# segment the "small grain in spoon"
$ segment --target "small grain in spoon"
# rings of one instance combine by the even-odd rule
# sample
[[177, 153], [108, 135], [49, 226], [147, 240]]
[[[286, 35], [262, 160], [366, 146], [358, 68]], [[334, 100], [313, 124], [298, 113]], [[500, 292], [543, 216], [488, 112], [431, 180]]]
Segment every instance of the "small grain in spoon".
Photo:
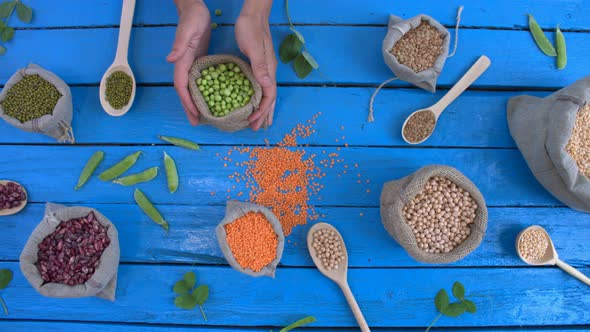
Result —
[[421, 142], [430, 136], [435, 127], [436, 121], [434, 114], [428, 110], [424, 110], [426, 111], [421, 111], [414, 114], [409, 118], [406, 124], [403, 129], [403, 134], [406, 139], [410, 142], [415, 143]]

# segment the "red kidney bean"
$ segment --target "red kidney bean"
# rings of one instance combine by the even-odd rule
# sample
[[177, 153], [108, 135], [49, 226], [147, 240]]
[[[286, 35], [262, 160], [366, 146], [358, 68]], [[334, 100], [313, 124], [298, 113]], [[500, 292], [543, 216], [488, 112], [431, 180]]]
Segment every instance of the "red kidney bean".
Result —
[[24, 189], [19, 185], [13, 182], [9, 182], [5, 184], [0, 184], [0, 210], [5, 209], [9, 209], [14, 208], [18, 206], [27, 199]]

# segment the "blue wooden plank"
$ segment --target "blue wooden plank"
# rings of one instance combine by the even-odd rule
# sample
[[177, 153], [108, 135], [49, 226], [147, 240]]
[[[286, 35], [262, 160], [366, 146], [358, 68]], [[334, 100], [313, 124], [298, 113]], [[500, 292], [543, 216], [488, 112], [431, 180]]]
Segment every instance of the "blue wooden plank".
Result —
[[[210, 285], [210, 297], [204, 307], [209, 320], [204, 322], [197, 311], [179, 310], [173, 305], [172, 285], [189, 269], [185, 266], [143, 265], [123, 265], [119, 267], [117, 299], [114, 303], [99, 299], [52, 299], [36, 294], [18, 270], [18, 263], [1, 263], [0, 268], [10, 268], [16, 272], [13, 283], [1, 293], [10, 308], [10, 319], [73, 320], [113, 322], [204, 325], [221, 326], [280, 326], [289, 318], [312, 314], [318, 318], [315, 327], [355, 327], [356, 323], [338, 287], [314, 269], [282, 269], [274, 279], [249, 277], [225, 267], [195, 267], [199, 283]], [[370, 326], [377, 327], [426, 327], [437, 315], [432, 299], [440, 288], [448, 288], [458, 279], [465, 285], [468, 294], [478, 306], [478, 313], [456, 319], [443, 317], [436, 326], [492, 327], [497, 326], [545, 325], [560, 326], [590, 324], [590, 288], [557, 268], [512, 269], [494, 268], [466, 269], [441, 269], [433, 268], [411, 269], [350, 269], [349, 281]], [[589, 273], [590, 269], [583, 268], [582, 273]]]
[[[182, 137], [193, 137], [203, 144], [265, 144], [265, 138], [272, 142], [277, 142], [298, 123], [306, 123], [314, 114], [321, 113], [313, 127], [317, 133], [300, 143], [322, 145], [405, 146], [400, 133], [404, 118], [414, 110], [425, 107], [441, 97], [447, 91], [439, 91], [434, 95], [417, 89], [384, 89], [375, 101], [375, 123], [366, 123], [368, 102], [375, 88], [288, 87], [280, 87], [274, 125], [262, 133], [246, 130], [229, 135], [209, 126], [193, 127], [189, 125], [173, 87], [140, 87], [132, 110], [123, 117], [112, 117], [103, 112], [98, 99], [98, 87], [77, 87], [72, 89], [75, 108], [73, 125], [77, 143], [117, 143], [132, 144], [161, 143], [156, 134], [167, 133]], [[488, 147], [515, 148], [515, 144], [509, 134], [505, 116], [506, 102], [508, 98], [525, 93], [544, 97], [548, 92], [469, 91], [450, 106], [439, 120], [436, 132], [423, 146]], [[0, 143], [33, 143], [54, 144], [55, 140], [44, 135], [21, 131], [0, 120]]]
[[[537, 49], [528, 31], [462, 29], [461, 42], [456, 56], [448, 60], [438, 83], [447, 86], [454, 84], [480, 55], [485, 54], [492, 60], [492, 66], [474, 85], [481, 87], [536, 87], [553, 89], [567, 85], [584, 76], [588, 65], [586, 54], [590, 53], [587, 33], [566, 33], [569, 59], [567, 68], [558, 72], [555, 67], [555, 59], [543, 55]], [[19, 31], [19, 37], [8, 44], [9, 50], [3, 58], [3, 65], [0, 69], [0, 82], [4, 82], [19, 68], [33, 61], [53, 71], [70, 84], [86, 83], [97, 84], [111, 63], [115, 53], [117, 29], [100, 29], [31, 30]], [[279, 64], [277, 75], [278, 82], [286, 84], [306, 84], [310, 83], [355, 85], [362, 84], [379, 84], [393, 75], [382, 60], [381, 44], [386, 32], [385, 27], [306, 26], [299, 29], [306, 39], [307, 46], [320, 64], [320, 69], [304, 80], [298, 79], [290, 65]], [[164, 61], [171, 48], [175, 31], [173, 27], [149, 27], [133, 29], [130, 53], [130, 62], [139, 83], [172, 83], [172, 65]], [[239, 54], [235, 41], [233, 27], [220, 27], [214, 31], [210, 50], [212, 54], [226, 53]], [[276, 49], [282, 38], [290, 32], [288, 26], [275, 26], [271, 28]], [[499, 39], [505, 43], [497, 47]], [[397, 87], [403, 83], [394, 83]]]
[[[121, 261], [126, 262], [227, 264], [218, 247], [214, 229], [224, 216], [224, 206], [198, 206], [158, 205], [159, 209], [171, 224], [170, 232], [166, 234], [142, 214], [135, 205], [117, 204], [87, 204], [83, 205], [94, 207], [110, 218], [117, 226], [121, 241]], [[533, 224], [543, 225], [551, 235], [560, 257], [572, 265], [580, 267], [590, 266], [590, 244], [582, 239], [590, 238], [590, 215], [582, 214], [566, 208], [490, 208], [489, 213], [489, 227], [482, 245], [473, 253], [451, 266], [480, 267], [495, 266], [504, 267], [525, 265], [517, 256], [514, 247], [515, 238], [519, 231]], [[328, 222], [338, 228], [346, 242], [351, 266], [356, 268], [363, 267], [406, 267], [427, 266], [411, 259], [400, 246], [395, 243], [382, 226], [378, 208], [326, 208], [317, 209], [324, 216], [321, 221]], [[45, 204], [30, 204], [24, 211], [14, 216], [2, 218], [3, 231], [0, 235], [0, 260], [17, 260], [29, 235], [42, 218]], [[306, 248], [306, 235], [311, 225], [297, 226], [287, 240], [280, 266], [299, 267], [309, 267], [313, 265]], [[576, 229], [576, 239], [571, 238], [571, 229]]]
[[[408, 18], [423, 13], [433, 16], [442, 23], [451, 26], [455, 24], [456, 8], [461, 5], [465, 6], [462, 21], [462, 26], [472, 26], [514, 28], [521, 28], [526, 25], [525, 13], [533, 13], [544, 28], [554, 28], [557, 24], [566, 29], [590, 29], [588, 1], [552, 0], [537, 1], [515, 0], [480, 0], [467, 2], [458, 0], [444, 1], [420, 1], [416, 2], [371, 0], [363, 1], [362, 6], [352, 2], [299, 0], [290, 2], [291, 17], [296, 24], [371, 24], [386, 25], [389, 13]], [[35, 17], [32, 24], [27, 25], [14, 20], [10, 22], [17, 27], [68, 27], [118, 25], [121, 6], [121, 1], [86, 0], [82, 6], [77, 0], [62, 0], [56, 3], [40, 0], [29, 0], [25, 2], [35, 9]], [[150, 0], [137, 1], [135, 19], [135, 25], [177, 24], [177, 13], [172, 1]], [[216, 23], [233, 24], [241, 8], [242, 1], [234, 0], [211, 0], [206, 2], [211, 11], [222, 9], [223, 15], [212, 18]], [[287, 22], [283, 0], [274, 2], [270, 18], [271, 24], [283, 24]]]
[[[167, 150], [177, 161], [181, 182], [179, 190], [173, 195], [168, 193], [164, 175], [150, 182], [139, 185], [154, 202], [165, 204], [224, 204], [228, 196], [240, 200], [239, 191], [244, 192], [244, 199], [248, 194], [243, 183], [237, 183], [228, 176], [246, 170], [234, 164], [246, 160], [247, 156], [233, 153], [230, 161], [221, 160], [228, 155], [229, 147], [205, 147], [200, 151], [191, 151], [179, 148], [162, 146], [152, 147], [122, 147], [114, 146], [92, 147], [70, 146], [0, 146], [0, 153], [12, 157], [4, 161], [1, 168], [3, 177], [15, 180], [29, 188], [30, 199], [35, 202], [55, 201], [60, 202], [133, 203], [132, 192], [133, 188], [123, 187], [93, 178], [82, 190], [77, 191], [73, 189], [81, 170], [92, 153], [100, 149], [106, 153], [105, 160], [97, 171], [105, 169], [130, 153], [140, 150], [145, 152], [131, 172], [162, 164], [162, 152]], [[426, 149], [385, 148], [338, 148], [309, 147], [305, 148], [307, 155], [316, 154], [315, 162], [321, 169], [320, 161], [335, 152], [343, 162], [325, 170], [326, 176], [317, 182], [326, 186], [319, 195], [309, 199], [311, 204], [327, 206], [378, 206], [380, 193], [383, 183], [406, 176], [423, 166], [433, 164], [450, 165], [459, 169], [477, 184], [490, 206], [555, 206], [560, 204], [537, 183], [517, 150], [475, 149]]]

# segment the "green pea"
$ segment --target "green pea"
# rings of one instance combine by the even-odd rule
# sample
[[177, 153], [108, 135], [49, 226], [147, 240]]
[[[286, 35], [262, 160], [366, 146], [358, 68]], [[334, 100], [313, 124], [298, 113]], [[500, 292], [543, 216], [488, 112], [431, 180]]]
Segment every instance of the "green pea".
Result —
[[134, 198], [136, 202], [143, 212], [147, 215], [156, 223], [160, 225], [168, 232], [169, 226], [168, 222], [164, 219], [160, 213], [150, 201], [144, 193], [140, 190], [136, 188], [134, 192]]
[[[210, 81], [206, 80], [207, 79], [202, 79], [201, 85], [202, 84], [204, 86], [205, 86], [209, 85]], [[201, 79], [200, 77], [199, 79]]]
[[227, 66], [229, 69], [233, 69], [235, 66], [235, 64], [233, 63], [228, 63]]
[[555, 49], [552, 44], [546, 36], [541, 28], [532, 15], [529, 14], [529, 28], [532, 35], [537, 45], [541, 51], [545, 54], [549, 56], [556, 56], [557, 54]]
[[215, 11], [215, 15], [217, 16], [221, 16], [222, 14], [222, 10], [220, 9], [216, 9]]
[[215, 94], [217, 95], [214, 95], [215, 100], [217, 101], [221, 101], [222, 99], [222, 98], [219, 94]]
[[199, 91], [202, 91], [200, 92], [204, 91], [205, 87], [203, 86], [198, 86]]
[[567, 64], [567, 51], [565, 39], [564, 35], [558, 26], [556, 29], [556, 36], [555, 34], [556, 41], [557, 63], [557, 68], [561, 70], [565, 68]]
[[223, 83], [221, 85], [220, 83], [220, 88], [223, 89], [227, 88], [227, 84]]
[[214, 87], [212, 87], [207, 90], [211, 93], [214, 93], [215, 90]]
[[80, 175], [76, 187], [75, 185], [75, 190], [79, 190], [89, 179], [95, 171], [96, 169], [103, 160], [104, 156], [104, 152], [100, 151], [96, 151], [91, 157], [86, 164], [82, 171]]
[[201, 75], [204, 76], [208, 74], [210, 72], [206, 69], [205, 69], [201, 71]]
[[230, 77], [230, 78], [235, 76], [235, 73], [232, 71], [231, 71], [227, 73], [227, 76]]
[[112, 180], [116, 178], [125, 172], [135, 164], [142, 153], [140, 150], [136, 152], [127, 156], [117, 163], [108, 169], [104, 171], [99, 175], [99, 179], [103, 181], [108, 181]]
[[198, 78], [196, 81], [196, 84], [199, 85], [203, 84], [203, 79], [202, 78]]
[[234, 72], [237, 73], [241, 72], [241, 70], [239, 66], [235, 66], [233, 69]]
[[217, 79], [219, 75], [219, 73], [217, 72], [211, 72], [209, 76], [214, 79]]
[[221, 64], [219, 66], [219, 70], [222, 72], [224, 72], [228, 69], [227, 68], [225, 64]]
[[147, 169], [142, 172], [134, 174], [119, 178], [113, 181], [114, 183], [126, 186], [130, 186], [139, 183], [151, 181], [153, 179], [157, 176], [159, 168], [157, 167], [153, 167], [148, 169]]
[[223, 90], [223, 94], [226, 96], [230, 96], [231, 94], [231, 93], [230, 89], [226, 88], [227, 89]]
[[175, 137], [168, 136], [164, 136], [160, 135], [161, 136], [157, 136], [162, 140], [177, 146], [192, 150], [200, 150], [200, 148], [198, 144], [188, 140]]
[[165, 151], [164, 153], [164, 162], [166, 173], [168, 186], [170, 193], [173, 193], [177, 191], [179, 183], [179, 181], [177, 169], [175, 162]]
[[203, 91], [203, 93], [204, 96], [209, 96], [210, 94], [211, 93], [207, 90]]

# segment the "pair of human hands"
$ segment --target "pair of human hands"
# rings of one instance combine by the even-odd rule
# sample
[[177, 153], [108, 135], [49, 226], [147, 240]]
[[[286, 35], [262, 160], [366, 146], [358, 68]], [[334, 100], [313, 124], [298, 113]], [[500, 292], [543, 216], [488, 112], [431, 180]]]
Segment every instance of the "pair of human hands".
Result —
[[[235, 23], [235, 36], [239, 48], [250, 60], [254, 76], [262, 88], [263, 97], [258, 109], [248, 118], [251, 129], [257, 130], [266, 123], [266, 125], [272, 125], [277, 94], [276, 81], [276, 71], [277, 63], [268, 21], [268, 16], [263, 13], [246, 13], [242, 12]], [[211, 17], [208, 7], [200, 0], [192, 1], [177, 1], [179, 19], [175, 39], [171, 53], [167, 57], [167, 61], [174, 63], [174, 86], [179, 96], [182, 105], [191, 124], [196, 126], [199, 121], [199, 113], [191, 97], [188, 87], [189, 72], [195, 59], [207, 54], [211, 32]]]

